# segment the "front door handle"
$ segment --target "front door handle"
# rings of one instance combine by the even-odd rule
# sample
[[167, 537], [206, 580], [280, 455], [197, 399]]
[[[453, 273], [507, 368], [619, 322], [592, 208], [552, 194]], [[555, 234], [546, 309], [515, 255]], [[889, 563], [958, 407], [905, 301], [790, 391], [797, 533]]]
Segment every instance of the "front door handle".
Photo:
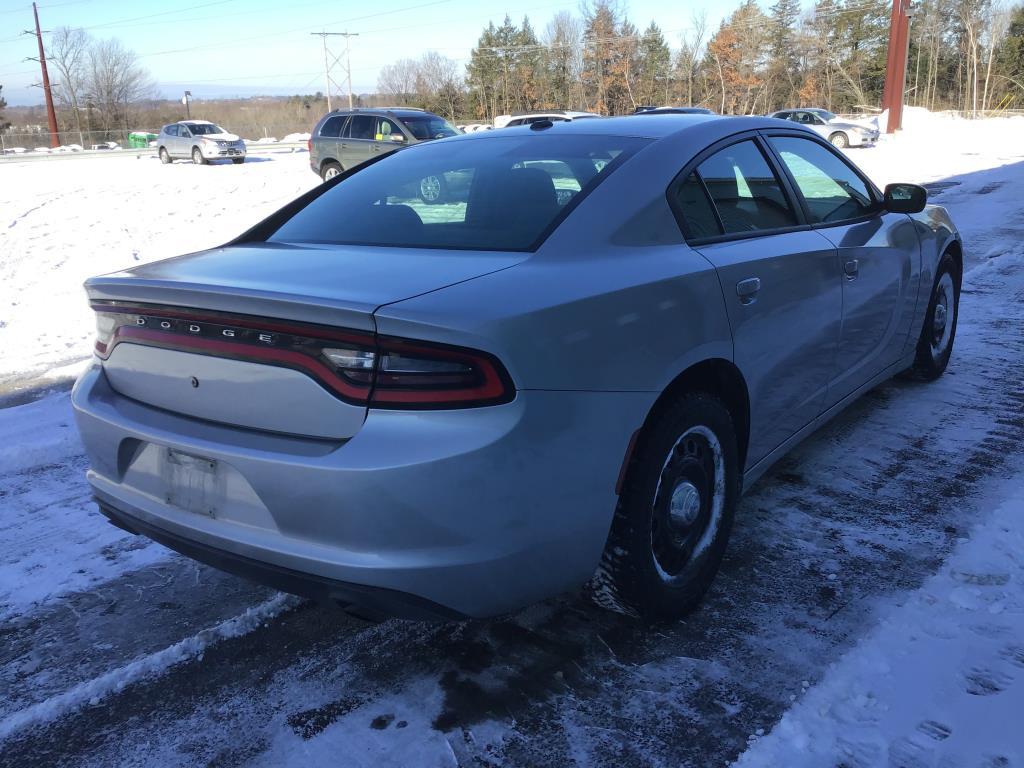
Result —
[[751, 304], [756, 300], [756, 296], [761, 287], [761, 281], [757, 276], [739, 281], [736, 285], [736, 291], [741, 303], [745, 305]]
[[857, 259], [852, 259], [845, 262], [844, 267], [844, 272], [847, 280], [851, 280], [856, 279], [859, 273], [859, 263]]

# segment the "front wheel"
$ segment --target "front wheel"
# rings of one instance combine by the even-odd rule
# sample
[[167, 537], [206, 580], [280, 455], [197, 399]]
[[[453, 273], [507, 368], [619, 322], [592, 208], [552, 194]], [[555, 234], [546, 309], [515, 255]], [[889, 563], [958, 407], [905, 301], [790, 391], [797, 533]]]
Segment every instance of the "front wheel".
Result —
[[907, 372], [910, 377], [925, 381], [931, 381], [942, 375], [948, 364], [952, 351], [958, 317], [958, 309], [960, 289], [959, 269], [952, 255], [946, 252], [939, 263], [936, 272], [936, 277], [917, 347], [915, 361]]
[[832, 134], [829, 138], [829, 140], [835, 147], [843, 149], [848, 147], [850, 142], [847, 134], [840, 132]]
[[243, 164], [245, 161], [245, 157], [240, 157], [242, 158], [232, 158], [232, 162], [235, 164]]
[[208, 161], [206, 159], [202, 154], [201, 150], [197, 147], [192, 150], [192, 160], [195, 165], [202, 165], [207, 164]]
[[631, 459], [601, 562], [590, 584], [589, 593], [600, 606], [649, 621], [679, 618], [698, 604], [717, 573], [729, 537], [740, 487], [737, 443], [730, 411], [715, 397], [702, 393], [690, 393], [679, 398], [642, 431]]

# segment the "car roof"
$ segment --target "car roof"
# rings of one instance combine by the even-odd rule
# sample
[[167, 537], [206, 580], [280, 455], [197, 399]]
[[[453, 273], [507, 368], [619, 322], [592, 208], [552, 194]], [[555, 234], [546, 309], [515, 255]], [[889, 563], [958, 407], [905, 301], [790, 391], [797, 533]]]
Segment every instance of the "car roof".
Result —
[[425, 115], [436, 116], [435, 114], [423, 109], [404, 107], [379, 107], [375, 108], [342, 108], [334, 110], [328, 114], [333, 115], [366, 114], [372, 115], [377, 114], [387, 114], [401, 116], [410, 116]]
[[497, 140], [514, 132], [531, 132], [549, 135], [592, 135], [628, 136], [658, 139], [697, 129], [706, 134], [716, 134], [721, 137], [749, 130], [779, 127], [779, 121], [770, 118], [749, 116], [727, 116], [700, 114], [662, 114], [648, 115], [639, 114], [601, 119], [555, 122], [549, 127], [538, 129], [534, 126], [516, 126], [494, 131], [480, 131], [448, 138], [443, 141]]

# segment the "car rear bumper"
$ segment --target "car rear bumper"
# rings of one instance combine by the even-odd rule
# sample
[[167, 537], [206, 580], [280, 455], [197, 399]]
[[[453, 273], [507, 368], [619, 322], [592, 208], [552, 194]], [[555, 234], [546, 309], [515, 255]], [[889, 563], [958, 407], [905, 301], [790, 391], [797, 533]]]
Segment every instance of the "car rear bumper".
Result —
[[[371, 611], [410, 616], [485, 616], [499, 614], [581, 585], [592, 575], [603, 549], [615, 504], [615, 483], [630, 435], [640, 425], [654, 394], [521, 391], [512, 403], [486, 408], [446, 411], [371, 411], [359, 432], [349, 440], [306, 439], [237, 428], [173, 414], [116, 394], [98, 363], [83, 375], [72, 394], [76, 418], [92, 467], [87, 477], [105, 513], [119, 523], [198, 559], [287, 591], [338, 600]], [[217, 467], [209, 496], [196, 503], [194, 488], [182, 488], [174, 455], [206, 458]]]

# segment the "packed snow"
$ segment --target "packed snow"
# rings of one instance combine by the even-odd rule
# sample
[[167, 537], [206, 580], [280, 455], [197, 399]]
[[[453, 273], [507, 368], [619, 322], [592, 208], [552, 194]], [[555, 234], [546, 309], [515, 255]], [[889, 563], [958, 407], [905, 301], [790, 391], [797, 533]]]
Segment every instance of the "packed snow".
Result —
[[[443, 626], [390, 622], [375, 626], [247, 585], [110, 526], [91, 503], [66, 391], [0, 410], [0, 673], [0, 764], [151, 765], [235, 764], [276, 765], [640, 765], [839, 766], [1014, 766], [1024, 761], [1024, 654], [1024, 476], [1020, 384], [1024, 371], [1024, 214], [1018, 198], [1024, 181], [1024, 118], [962, 121], [908, 109], [905, 133], [848, 153], [880, 186], [897, 180], [925, 183], [962, 229], [968, 262], [956, 348], [948, 375], [931, 385], [894, 383], [881, 387], [789, 457], [743, 499], [730, 555], [704, 609], [675, 627], [640, 628], [567, 596], [499, 620]], [[88, 276], [223, 243], [319, 181], [304, 154], [282, 153], [209, 167], [126, 157], [41, 159], [0, 164], [0, 386], [66, 380], [90, 354], [93, 325], [80, 283]]]

